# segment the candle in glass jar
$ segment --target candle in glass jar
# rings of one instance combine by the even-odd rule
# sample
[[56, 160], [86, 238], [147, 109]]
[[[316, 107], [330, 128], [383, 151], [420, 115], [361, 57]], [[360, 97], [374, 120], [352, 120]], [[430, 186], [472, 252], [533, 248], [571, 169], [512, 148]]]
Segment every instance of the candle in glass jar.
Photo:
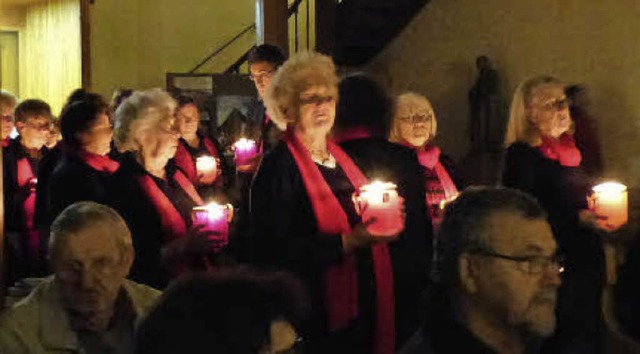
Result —
[[593, 187], [593, 207], [596, 215], [606, 217], [606, 219], [599, 220], [598, 222], [609, 227], [618, 228], [628, 222], [628, 196], [627, 187], [622, 184], [614, 182], [606, 182]]
[[196, 169], [198, 173], [202, 175], [215, 173], [217, 168], [217, 161], [215, 157], [209, 156], [201, 156], [196, 159]]
[[366, 228], [373, 235], [379, 236], [392, 235], [396, 234], [402, 230], [404, 226], [404, 221], [401, 215], [399, 195], [396, 190], [397, 185], [387, 182], [375, 181], [370, 184], [361, 187], [357, 199], [357, 209], [361, 214], [363, 221], [373, 218], [377, 220]]
[[236, 166], [247, 164], [250, 159], [254, 157], [257, 153], [257, 146], [255, 141], [246, 138], [242, 138], [234, 143], [235, 153], [235, 160]]
[[231, 209], [232, 211], [232, 206], [228, 204], [223, 205], [214, 202], [193, 208], [194, 225], [204, 225], [203, 231], [213, 231], [218, 235], [212, 237], [222, 240], [225, 246], [228, 242], [229, 226], [232, 216]]

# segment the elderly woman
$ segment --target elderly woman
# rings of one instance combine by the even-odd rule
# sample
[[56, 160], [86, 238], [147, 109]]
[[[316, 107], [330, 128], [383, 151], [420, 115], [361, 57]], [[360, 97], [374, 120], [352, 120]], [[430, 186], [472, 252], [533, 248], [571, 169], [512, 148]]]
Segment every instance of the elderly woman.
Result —
[[566, 259], [566, 270], [560, 290], [558, 309], [558, 332], [552, 344], [561, 352], [567, 352], [566, 343], [576, 342], [576, 338], [581, 338], [592, 348], [598, 348], [598, 334], [601, 327], [600, 310], [603, 273], [603, 258], [601, 241], [598, 235], [590, 230], [583, 221], [588, 221], [594, 217], [587, 211], [587, 197], [590, 187], [580, 170], [581, 154], [575, 144], [571, 131], [571, 120], [563, 83], [556, 78], [545, 76], [531, 78], [521, 83], [514, 94], [505, 142], [507, 148], [503, 170], [503, 184], [531, 194], [536, 197], [549, 214], [549, 220], [560, 249]]
[[[174, 158], [177, 166], [184, 171], [192, 183], [196, 186], [203, 187], [211, 185], [216, 181], [219, 186], [222, 181], [219, 177], [221, 176], [220, 155], [218, 146], [215, 145], [213, 140], [198, 132], [201, 117], [200, 112], [193, 98], [186, 96], [176, 96], [177, 107], [175, 115], [178, 129], [180, 134], [180, 141]], [[207, 156], [215, 158], [217, 162], [216, 168], [208, 171], [198, 171], [196, 167], [196, 159], [203, 156]]]
[[303, 279], [312, 297], [312, 318], [306, 330], [311, 352], [364, 352], [391, 353], [394, 349], [394, 315], [393, 272], [387, 244], [398, 235], [373, 236], [366, 228], [376, 220], [361, 220], [352, 201], [353, 192], [368, 181], [347, 155], [328, 137], [334, 122], [336, 108], [338, 80], [332, 60], [320, 54], [305, 52], [293, 57], [279, 69], [267, 90], [265, 102], [271, 118], [289, 126], [282, 142], [264, 156], [251, 188], [251, 205], [250, 216], [254, 233], [254, 261], [266, 265], [280, 267], [295, 273]]
[[105, 204], [108, 200], [109, 184], [112, 176], [119, 167], [119, 163], [109, 158], [113, 133], [107, 102], [98, 94], [87, 94], [86, 96], [68, 105], [61, 116], [62, 148], [63, 157], [51, 175], [49, 182], [48, 219], [52, 221], [63, 210], [68, 206], [79, 201], [92, 201]]
[[114, 139], [119, 150], [123, 153], [119, 170], [113, 175], [112, 194], [112, 203], [128, 223], [132, 233], [136, 255], [131, 274], [131, 279], [159, 288], [165, 287], [170, 277], [179, 275], [189, 269], [204, 269], [209, 265], [207, 257], [213, 253], [216, 240], [192, 225], [192, 208], [202, 204], [201, 197], [187, 177], [170, 160], [174, 155], [178, 146], [178, 134], [174, 118], [175, 102], [165, 91], [155, 90], [136, 92], [122, 103], [116, 112]]
[[438, 226], [442, 216], [443, 205], [457, 196], [458, 188], [451, 176], [451, 172], [453, 164], [451, 160], [442, 154], [440, 148], [433, 143], [437, 130], [437, 120], [431, 104], [426, 97], [415, 93], [405, 93], [398, 96], [390, 132], [390, 141], [398, 143], [414, 149], [423, 168], [426, 194], [426, 201], [434, 229]]

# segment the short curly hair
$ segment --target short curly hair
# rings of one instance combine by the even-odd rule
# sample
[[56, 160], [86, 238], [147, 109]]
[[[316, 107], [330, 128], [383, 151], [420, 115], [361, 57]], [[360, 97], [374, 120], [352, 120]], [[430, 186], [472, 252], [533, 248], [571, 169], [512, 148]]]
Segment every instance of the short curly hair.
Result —
[[138, 132], [163, 123], [168, 119], [172, 119], [176, 106], [176, 101], [165, 91], [157, 88], [145, 91], [136, 91], [129, 97], [120, 104], [115, 113], [114, 136], [114, 141], [121, 152], [130, 151], [136, 151], [138, 147], [135, 142], [134, 138]]
[[303, 51], [293, 56], [282, 65], [278, 70], [269, 85], [265, 93], [264, 101], [270, 117], [275, 123], [281, 127], [291, 124], [296, 124], [297, 117], [293, 120], [285, 116], [285, 111], [291, 109], [297, 112], [299, 108], [299, 98], [301, 93], [305, 90], [313, 86], [317, 86], [326, 87], [334, 90], [337, 97], [339, 79], [336, 73], [336, 69], [335, 65], [330, 57], [315, 52], [307, 51]]

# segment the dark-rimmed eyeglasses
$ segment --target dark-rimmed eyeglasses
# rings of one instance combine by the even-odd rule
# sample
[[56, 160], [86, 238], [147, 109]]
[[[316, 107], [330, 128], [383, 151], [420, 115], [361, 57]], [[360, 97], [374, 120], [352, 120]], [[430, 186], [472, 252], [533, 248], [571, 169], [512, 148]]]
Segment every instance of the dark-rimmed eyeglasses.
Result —
[[531, 275], [539, 275], [551, 268], [559, 274], [563, 273], [565, 269], [564, 264], [564, 257], [560, 254], [556, 254], [550, 257], [536, 256], [516, 256], [501, 254], [490, 250], [482, 249], [477, 249], [467, 253], [488, 257], [507, 260], [516, 263], [520, 270]]
[[255, 82], [262, 81], [265, 79], [271, 78], [275, 72], [275, 70], [270, 70], [272, 71], [263, 72], [256, 74], [250, 74], [250, 79]]

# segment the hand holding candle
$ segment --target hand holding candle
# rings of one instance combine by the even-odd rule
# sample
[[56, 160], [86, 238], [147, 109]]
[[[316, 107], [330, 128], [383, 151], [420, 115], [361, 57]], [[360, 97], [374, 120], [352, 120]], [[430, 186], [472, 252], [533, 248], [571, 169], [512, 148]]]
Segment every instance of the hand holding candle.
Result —
[[206, 185], [213, 183], [217, 178], [220, 174], [218, 167], [218, 161], [215, 157], [209, 156], [201, 156], [196, 159], [196, 169], [199, 180], [200, 183]]
[[257, 153], [257, 146], [255, 141], [245, 138], [241, 138], [234, 144], [235, 156], [235, 162], [236, 166], [240, 166], [248, 164], [251, 160]]
[[359, 193], [354, 196], [354, 201], [358, 212], [362, 217], [363, 221], [367, 224], [369, 220], [375, 220], [367, 226], [367, 231], [376, 236], [391, 236], [400, 233], [404, 228], [404, 217], [402, 205], [402, 200], [397, 193], [395, 184], [386, 182], [375, 181], [372, 183], [361, 187]]
[[212, 233], [216, 235], [215, 238], [221, 242], [220, 246], [225, 246], [228, 244], [229, 224], [233, 217], [233, 208], [230, 204], [222, 205], [212, 202], [204, 206], [193, 207], [194, 226], [201, 226], [203, 231]]
[[616, 230], [628, 222], [628, 198], [627, 187], [622, 184], [614, 182], [606, 182], [593, 187], [593, 194], [591, 198], [592, 208], [598, 217], [598, 224], [605, 229], [610, 230]]

